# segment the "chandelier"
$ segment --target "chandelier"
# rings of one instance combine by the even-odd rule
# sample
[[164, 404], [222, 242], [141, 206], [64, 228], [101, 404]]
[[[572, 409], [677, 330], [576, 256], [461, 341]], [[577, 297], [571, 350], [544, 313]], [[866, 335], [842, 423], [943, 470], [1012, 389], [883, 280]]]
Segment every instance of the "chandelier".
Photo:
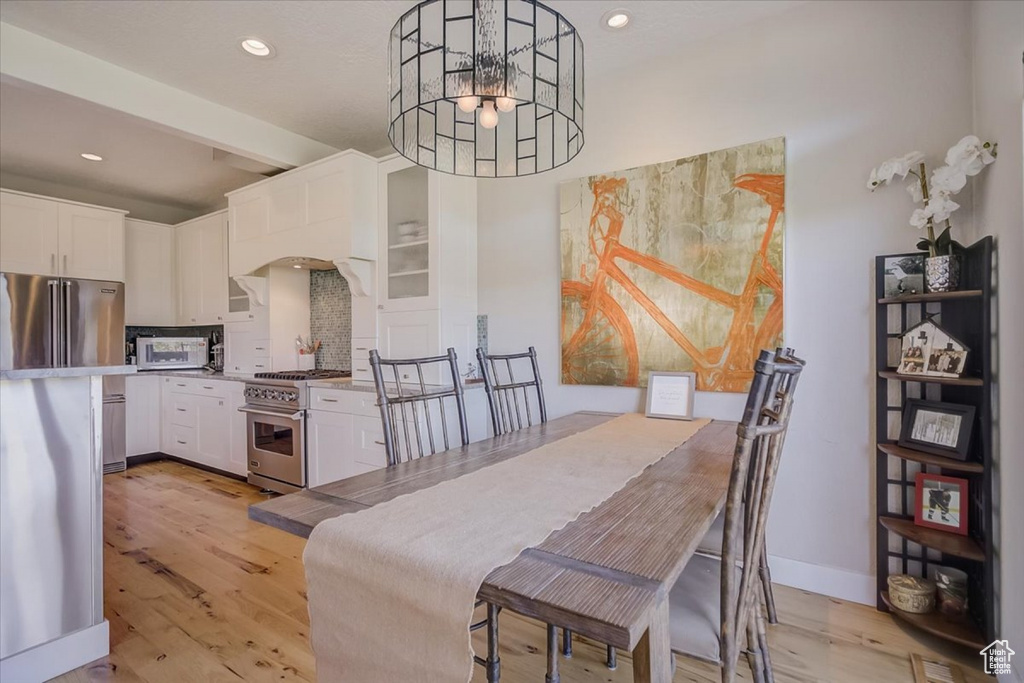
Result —
[[405, 13], [392, 28], [389, 46], [389, 140], [400, 154], [421, 166], [450, 174], [481, 177], [514, 177], [544, 172], [573, 160], [583, 146], [583, 44], [575, 28], [559, 13], [534, 0], [426, 0]]

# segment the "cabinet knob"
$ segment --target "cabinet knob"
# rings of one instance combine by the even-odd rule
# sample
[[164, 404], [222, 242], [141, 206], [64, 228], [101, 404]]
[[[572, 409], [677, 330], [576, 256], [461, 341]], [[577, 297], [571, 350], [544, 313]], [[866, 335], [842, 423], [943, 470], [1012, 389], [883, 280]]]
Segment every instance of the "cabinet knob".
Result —
[[222, 316], [217, 316], [217, 320], [223, 320]]

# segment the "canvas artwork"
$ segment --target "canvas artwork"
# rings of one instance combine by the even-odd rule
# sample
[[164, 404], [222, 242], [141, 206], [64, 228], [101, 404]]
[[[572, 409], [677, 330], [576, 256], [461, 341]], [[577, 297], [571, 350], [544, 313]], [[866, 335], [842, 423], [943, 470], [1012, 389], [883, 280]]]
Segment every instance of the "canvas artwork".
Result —
[[785, 138], [776, 138], [678, 160], [568, 181], [561, 185], [560, 208], [562, 330], [562, 383], [642, 387], [651, 371], [694, 372], [700, 391], [747, 392], [759, 350], [781, 346], [783, 330], [783, 269]]

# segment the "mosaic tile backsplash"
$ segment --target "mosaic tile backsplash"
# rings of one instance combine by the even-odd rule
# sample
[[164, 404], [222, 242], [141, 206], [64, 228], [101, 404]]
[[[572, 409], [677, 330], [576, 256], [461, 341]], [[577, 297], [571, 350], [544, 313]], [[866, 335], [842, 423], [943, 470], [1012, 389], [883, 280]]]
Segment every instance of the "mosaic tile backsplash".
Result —
[[312, 339], [322, 341], [315, 358], [317, 369], [343, 370], [351, 371], [351, 294], [347, 282], [336, 269], [330, 270], [314, 270], [310, 272], [310, 291], [311, 333]]

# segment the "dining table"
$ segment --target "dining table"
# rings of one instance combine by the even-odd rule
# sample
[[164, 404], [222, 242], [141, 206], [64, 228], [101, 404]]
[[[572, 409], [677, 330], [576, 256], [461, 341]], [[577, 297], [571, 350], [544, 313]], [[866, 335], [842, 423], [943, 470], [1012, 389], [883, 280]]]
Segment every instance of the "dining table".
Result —
[[[610, 497], [489, 574], [479, 588], [479, 599], [632, 653], [635, 683], [669, 683], [674, 671], [669, 639], [669, 592], [724, 505], [736, 443], [736, 422], [712, 420], [660, 460], [649, 466]], [[597, 426], [618, 417], [615, 413], [580, 411], [520, 430], [249, 506], [250, 519], [305, 537], [322, 521], [365, 509], [479, 470]]]

